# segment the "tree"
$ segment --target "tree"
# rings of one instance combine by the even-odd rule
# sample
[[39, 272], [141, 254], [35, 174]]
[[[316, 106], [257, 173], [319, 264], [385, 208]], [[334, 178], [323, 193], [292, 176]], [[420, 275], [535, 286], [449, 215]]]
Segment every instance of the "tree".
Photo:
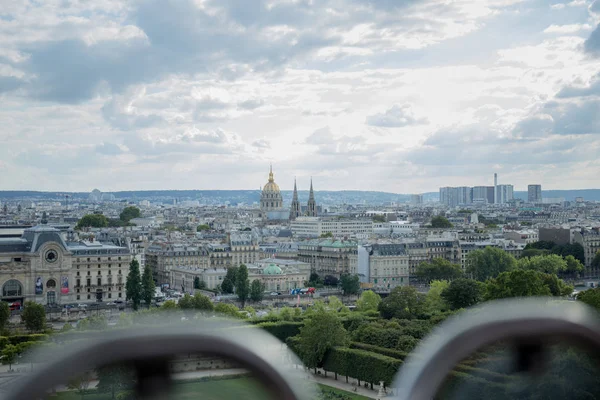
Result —
[[237, 272], [236, 283], [235, 285], [238, 298], [241, 303], [241, 307], [243, 308], [247, 299], [249, 298], [250, 292], [250, 285], [248, 277], [248, 271], [246, 266], [242, 264], [239, 268]]
[[383, 215], [375, 215], [372, 217], [372, 221], [375, 222], [381, 223], [386, 222], [386, 217]]
[[339, 282], [339, 279], [336, 277], [332, 275], [328, 275], [324, 277], [323, 284], [326, 286], [337, 286]]
[[210, 226], [206, 224], [202, 224], [197, 226], [197, 232], [201, 232], [203, 231], [210, 230]]
[[108, 227], [109, 223], [107, 217], [101, 214], [87, 214], [79, 220], [77, 224], [75, 229], [80, 229], [88, 227], [92, 227], [99, 228]]
[[151, 306], [151, 303], [155, 296], [155, 285], [150, 267], [146, 264], [142, 277], [142, 296], [141, 296], [143, 300], [146, 304], [148, 308]]
[[134, 311], [137, 311], [141, 302], [142, 298], [142, 283], [139, 269], [139, 265], [138, 261], [134, 258], [130, 264], [129, 272], [127, 277], [126, 286], [126, 300], [132, 300], [132, 306]]
[[24, 306], [23, 311], [21, 315], [22, 320], [29, 331], [36, 332], [43, 331], [46, 327], [46, 318], [45, 311], [44, 307], [40, 304], [33, 302], [26, 302]]
[[317, 271], [312, 270], [309, 277], [308, 286], [319, 286], [323, 284], [323, 280], [320, 277], [316, 272]]
[[382, 317], [388, 319], [394, 318], [405, 319], [411, 319], [422, 313], [424, 307], [425, 295], [418, 293], [414, 287], [409, 286], [395, 287], [390, 293], [388, 297], [384, 298], [379, 305], [378, 309]]
[[225, 293], [230, 294], [234, 292], [234, 288], [236, 284], [237, 280], [237, 277], [238, 267], [231, 267], [227, 269], [227, 271], [226, 275], [222, 282], [221, 286], [223, 293]]
[[430, 288], [425, 297], [425, 307], [428, 312], [433, 313], [440, 312], [444, 311], [448, 309], [448, 305], [445, 300], [441, 295], [443, 291], [449, 287], [450, 282], [446, 280], [436, 280], [431, 282]]
[[322, 234], [318, 237], [323, 238], [333, 238], [333, 233], [331, 232], [327, 232]]
[[203, 311], [212, 311], [214, 310], [214, 306], [210, 299], [209, 300], [208, 296], [204, 295], [203, 294], [198, 292], [194, 295], [193, 300], [193, 305], [196, 310]]
[[255, 302], [260, 302], [263, 298], [264, 286], [258, 279], [254, 279], [256, 280], [253, 280], [250, 286], [250, 299]]
[[359, 278], [357, 274], [341, 274], [341, 284], [342, 290], [344, 295], [358, 294], [360, 287], [360, 282]]
[[167, 300], [160, 306], [161, 310], [176, 310], [180, 307], [178, 305], [175, 301], [171, 300]]
[[240, 318], [239, 308], [232, 304], [226, 303], [221, 303], [223, 302], [216, 304], [214, 308], [214, 311], [218, 313], [231, 316], [235, 318]]
[[228, 277], [226, 276], [223, 280], [221, 284], [221, 288], [222, 292], [226, 294], [230, 294], [233, 293], [234, 289], [234, 284], [232, 280]]
[[131, 219], [135, 218], [139, 218], [141, 215], [140, 209], [134, 206], [129, 206], [125, 208], [124, 208], [119, 217], [121, 221], [128, 223]]
[[471, 279], [461, 278], [451, 282], [449, 286], [442, 291], [441, 295], [451, 309], [455, 310], [469, 307], [476, 304], [482, 300], [485, 289], [485, 284]]
[[559, 255], [565, 258], [570, 255], [581, 262], [583, 265], [585, 262], [585, 253], [584, 249], [582, 245], [578, 243], [566, 243], [566, 244], [554, 246], [551, 250], [552, 253]]
[[370, 290], [365, 290], [361, 295], [357, 302], [357, 307], [359, 311], [377, 311], [379, 305], [381, 301], [381, 297], [376, 293]]
[[528, 243], [525, 247], [525, 249], [537, 249], [550, 250], [557, 245], [552, 241], [536, 241], [538, 242]]
[[349, 310], [338, 297], [334, 296], [329, 296], [328, 299], [328, 309], [332, 311], [339, 312], [345, 312], [349, 311]]
[[81, 399], [83, 399], [90, 385], [92, 380], [92, 376], [91, 372], [86, 372], [74, 378], [69, 381], [67, 385], [68, 388], [75, 390], [81, 395]]
[[96, 372], [98, 383], [96, 387], [97, 392], [102, 393], [110, 393], [113, 400], [120, 391], [128, 389], [132, 387], [134, 383], [134, 377], [131, 369], [121, 365], [112, 365], [99, 368]]
[[493, 278], [506, 271], [511, 271], [515, 269], [517, 264], [515, 258], [500, 248], [492, 247], [487, 247], [483, 250], [476, 250], [469, 253], [467, 257], [467, 272], [471, 274], [473, 278], [480, 281], [484, 281], [490, 278]]
[[524, 270], [533, 270], [545, 273], [553, 274], [557, 274], [566, 271], [567, 267], [567, 263], [561, 256], [554, 254], [542, 256], [536, 256], [528, 258], [520, 258], [517, 262], [517, 267]]
[[577, 300], [582, 302], [590, 306], [595, 308], [596, 310], [600, 310], [600, 286], [595, 288], [590, 289], [580, 292], [577, 296]]
[[416, 274], [419, 278], [428, 283], [434, 280], [452, 280], [461, 277], [463, 273], [460, 265], [451, 263], [451, 262], [443, 258], [435, 258], [430, 262], [422, 262], [417, 268]]
[[542, 249], [530, 248], [528, 249], [526, 248], [521, 252], [520, 257], [523, 258], [528, 258], [536, 256], [542, 256], [550, 254], [549, 250]]
[[11, 344], [7, 344], [4, 348], [1, 353], [2, 357], [2, 364], [7, 365], [9, 365], [9, 372], [12, 368], [12, 365], [16, 360], [19, 354], [19, 350], [17, 346]]
[[431, 227], [434, 228], [449, 228], [453, 227], [452, 223], [445, 217], [443, 216], [434, 216], [431, 221]]
[[565, 272], [565, 274], [575, 278], [579, 276], [579, 274], [583, 272], [584, 268], [583, 264], [577, 259], [573, 256], [569, 255], [565, 257], [565, 261], [567, 265]]
[[485, 300], [489, 300], [512, 297], [547, 296], [563, 296], [572, 293], [572, 287], [567, 285], [553, 274], [546, 274], [542, 272], [534, 270], [523, 270], [520, 269], [501, 273], [497, 278], [491, 279], [486, 282], [486, 287], [484, 296]]
[[312, 313], [306, 321], [304, 326], [300, 328], [300, 333], [298, 336], [298, 355], [306, 367], [311, 368], [319, 368], [323, 366], [324, 359], [328, 350], [338, 346], [346, 346], [349, 342], [348, 335], [337, 315], [320, 308]]
[[0, 330], [3, 330], [6, 326], [10, 318], [11, 312], [7, 301], [1, 301], [0, 304]]
[[188, 309], [193, 309], [195, 308], [194, 301], [193, 297], [191, 296], [187, 293], [185, 293], [183, 297], [179, 299], [179, 300], [178, 304], [180, 308], [185, 310]]
[[194, 289], [201, 289], [201, 283], [199, 276], [195, 276], [193, 281], [193, 285]]
[[591, 263], [591, 268], [595, 269], [599, 269], [600, 267], [600, 251], [597, 251]]

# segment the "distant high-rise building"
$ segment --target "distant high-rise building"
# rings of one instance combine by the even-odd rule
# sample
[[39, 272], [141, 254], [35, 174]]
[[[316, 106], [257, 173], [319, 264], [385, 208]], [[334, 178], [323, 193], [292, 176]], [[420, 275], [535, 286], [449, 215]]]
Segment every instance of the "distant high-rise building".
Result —
[[532, 185], [528, 185], [528, 202], [531, 203], [541, 203], [542, 201], [542, 190], [541, 185], [537, 184], [530, 184]]
[[514, 197], [513, 193], [514, 193], [513, 185], [504, 184], [502, 185], [497, 185], [496, 188], [496, 199], [498, 204], [502, 204], [507, 203], [513, 199]]
[[492, 204], [494, 203], [495, 186], [474, 186], [473, 189], [473, 202]]
[[415, 194], [411, 195], [411, 204], [414, 205], [419, 205], [423, 204], [423, 195], [421, 194]]
[[468, 187], [441, 187], [440, 190], [440, 201], [441, 203], [450, 207], [454, 207], [463, 204], [472, 204], [473, 200], [473, 193], [472, 188]]
[[497, 173], [494, 173], [494, 204], [499, 203], [498, 198], [498, 190], [497, 185], [498, 187], [497, 180]]

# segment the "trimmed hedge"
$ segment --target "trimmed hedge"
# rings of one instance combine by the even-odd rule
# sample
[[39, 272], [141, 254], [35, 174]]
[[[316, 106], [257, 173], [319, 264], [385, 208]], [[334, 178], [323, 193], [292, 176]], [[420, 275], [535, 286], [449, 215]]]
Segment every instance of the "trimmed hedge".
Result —
[[48, 339], [49, 335], [45, 334], [22, 334], [24, 335], [4, 336], [0, 336], [0, 350], [3, 350], [5, 346], [9, 344], [16, 345], [27, 342], [32, 342], [43, 341]]
[[405, 358], [408, 357], [409, 353], [377, 346], [358, 342], [351, 342], [350, 348], [362, 350], [371, 352], [404, 361]]
[[263, 329], [274, 336], [281, 341], [285, 343], [288, 338], [298, 335], [300, 332], [300, 328], [305, 324], [301, 322], [285, 321], [279, 322], [265, 322], [257, 324], [255, 326]]
[[356, 379], [373, 384], [377, 384], [382, 380], [386, 386], [390, 386], [395, 376], [403, 363], [401, 360], [371, 352], [349, 348], [337, 347], [330, 350], [326, 356], [324, 364], [324, 369], [344, 376], [349, 376]]

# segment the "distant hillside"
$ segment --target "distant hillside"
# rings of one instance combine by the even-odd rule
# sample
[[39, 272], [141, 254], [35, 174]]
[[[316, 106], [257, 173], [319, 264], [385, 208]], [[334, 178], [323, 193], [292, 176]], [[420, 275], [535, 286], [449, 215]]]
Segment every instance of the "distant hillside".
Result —
[[[150, 190], [148, 191], [121, 191], [112, 193], [117, 200], [128, 201], [138, 201], [146, 199], [153, 201], [174, 201], [197, 200], [210, 204], [222, 204], [226, 202], [233, 204], [244, 203], [249, 204], [260, 201], [260, 190]], [[325, 204], [338, 204], [342, 203], [355, 204], [383, 204], [392, 202], [401, 203], [410, 201], [410, 194], [399, 194], [387, 192], [351, 190], [343, 191], [315, 191], [317, 202]], [[11, 191], [0, 191], [0, 199], [10, 201], [27, 199], [32, 201], [64, 199], [64, 195], [69, 195], [71, 201], [88, 200], [89, 192], [71, 192]], [[585, 189], [581, 190], [549, 190], [541, 192], [544, 198], [564, 198], [568, 201], [574, 201], [576, 197], [582, 197], [588, 201], [600, 201], [600, 189]], [[440, 198], [438, 192], [423, 193], [424, 202], [436, 201]], [[291, 202], [293, 191], [285, 190], [281, 192], [285, 203]], [[305, 202], [308, 198], [308, 191], [298, 191], [300, 202]], [[518, 191], [514, 193], [516, 198], [527, 200], [527, 191]]]

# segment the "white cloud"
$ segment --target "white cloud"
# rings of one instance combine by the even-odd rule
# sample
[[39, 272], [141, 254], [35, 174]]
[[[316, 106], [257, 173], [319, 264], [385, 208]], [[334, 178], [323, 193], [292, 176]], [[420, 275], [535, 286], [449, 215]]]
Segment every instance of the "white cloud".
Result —
[[[593, 17], [576, 12], [582, 3], [539, 4], [514, 0], [466, 0], [442, 3], [432, 0], [373, 1], [345, 0], [267, 2], [256, 0], [242, 4], [234, 0], [124, 2], [109, 0], [91, 2], [52, 1], [33, 3], [8, 2], [0, 18], [0, 153], [1, 189], [27, 188], [87, 190], [91, 182], [107, 191], [135, 188], [257, 188], [264, 183], [266, 166], [273, 160], [281, 187], [291, 186], [294, 177], [319, 177], [319, 188], [388, 190], [402, 192], [436, 190], [437, 185], [484, 181], [494, 167], [518, 185], [531, 176], [545, 176], [559, 165], [565, 171], [572, 171], [577, 185], [593, 185], [575, 171], [598, 152], [598, 84], [600, 32]], [[86, 166], [85, 180], [76, 172]], [[588, 7], [593, 15], [597, 1]]]

